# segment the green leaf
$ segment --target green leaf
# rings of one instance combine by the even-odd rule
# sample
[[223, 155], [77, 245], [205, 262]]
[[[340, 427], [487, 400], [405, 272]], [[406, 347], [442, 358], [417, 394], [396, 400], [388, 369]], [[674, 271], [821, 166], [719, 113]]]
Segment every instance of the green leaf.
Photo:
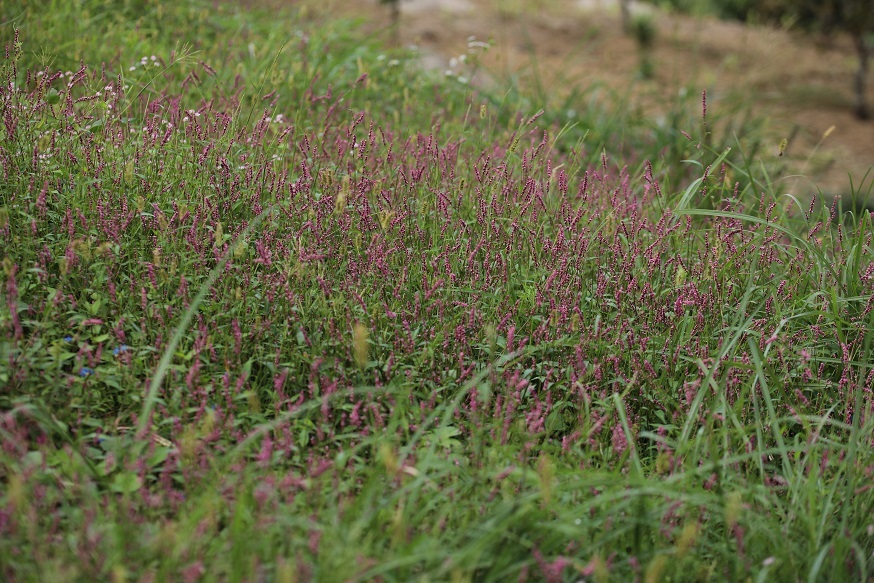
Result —
[[164, 447], [157, 447], [152, 455], [149, 460], [149, 466], [153, 468], [159, 465], [165, 461], [169, 454], [172, 448]]
[[141, 481], [135, 472], [123, 471], [114, 476], [111, 486], [112, 491], [119, 493], [126, 494], [133, 493], [140, 489], [141, 485]]

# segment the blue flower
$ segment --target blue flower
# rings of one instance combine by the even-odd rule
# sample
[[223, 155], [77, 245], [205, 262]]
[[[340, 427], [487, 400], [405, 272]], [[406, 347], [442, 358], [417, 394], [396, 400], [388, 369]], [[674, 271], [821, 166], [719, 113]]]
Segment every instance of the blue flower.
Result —
[[127, 345], [123, 344], [113, 349], [113, 354], [114, 356], [118, 356], [123, 353], [127, 352], [129, 348]]
[[64, 342], [71, 343], [73, 340], [74, 339], [70, 336], [66, 336], [63, 338]]
[[80, 369], [79, 374], [80, 377], [86, 377], [90, 375], [94, 374], [94, 370], [92, 368], [84, 367]]

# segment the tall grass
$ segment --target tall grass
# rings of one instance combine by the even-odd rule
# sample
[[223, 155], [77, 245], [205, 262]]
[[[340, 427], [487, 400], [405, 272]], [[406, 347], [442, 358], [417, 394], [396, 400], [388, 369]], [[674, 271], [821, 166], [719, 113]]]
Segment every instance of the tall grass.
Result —
[[602, 101], [553, 103], [519, 86], [494, 94], [416, 71], [414, 52], [388, 51], [345, 24], [205, 4], [121, 3], [112, 10], [84, 2], [21, 4], [1, 30], [7, 48], [0, 101], [3, 179], [0, 194], [3, 283], [0, 307], [0, 480], [0, 569], [7, 580], [541, 581], [869, 580], [872, 554], [871, 353], [874, 294], [870, 213], [840, 221], [839, 210], [776, 191], [777, 177], [720, 129], [719, 112], [699, 99], [678, 106], [667, 125], [626, 117]]

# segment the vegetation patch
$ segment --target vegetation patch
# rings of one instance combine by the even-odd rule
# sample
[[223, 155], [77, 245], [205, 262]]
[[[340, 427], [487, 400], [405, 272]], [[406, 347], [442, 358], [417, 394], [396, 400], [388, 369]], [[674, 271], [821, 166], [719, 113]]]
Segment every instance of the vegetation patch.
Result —
[[[304, 12], [265, 13], [203, 3], [121, 2], [111, 11], [95, 0], [67, 8], [48, 0], [24, 5], [0, 31], [6, 48], [0, 92], [0, 262], [0, 572], [9, 581], [250, 581], [530, 581], [869, 580], [874, 552], [872, 427], [874, 268], [871, 215], [860, 202], [870, 193], [870, 177], [857, 177], [850, 200], [827, 205], [779, 193], [769, 169], [754, 157], [756, 126], [720, 115], [700, 91], [690, 91], [665, 122], [627, 114], [582, 87], [576, 110], [514, 90], [477, 90], [457, 77], [421, 74], [411, 50], [386, 50], [345, 22], [310, 20]], [[472, 42], [469, 60], [487, 47]]]

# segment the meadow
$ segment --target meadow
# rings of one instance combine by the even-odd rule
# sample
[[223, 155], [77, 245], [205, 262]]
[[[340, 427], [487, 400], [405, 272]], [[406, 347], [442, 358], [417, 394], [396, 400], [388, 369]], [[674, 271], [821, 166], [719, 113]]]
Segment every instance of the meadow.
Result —
[[[850, 177], [845, 199], [803, 198], [781, 190], [780, 168], [757, 154], [768, 145], [741, 103], [709, 102], [705, 89], [691, 87], [656, 120], [593, 84], [551, 96], [511, 83], [487, 89], [470, 86], [469, 75], [420, 72], [415, 48], [392, 48], [348, 22], [322, 18], [301, 4], [278, 11], [211, 2], [2, 1], [0, 100], [0, 576], [7, 581], [868, 581], [874, 579], [874, 329], [874, 264], [869, 175]], [[465, 61], [472, 72], [489, 39], [471, 39]]]

